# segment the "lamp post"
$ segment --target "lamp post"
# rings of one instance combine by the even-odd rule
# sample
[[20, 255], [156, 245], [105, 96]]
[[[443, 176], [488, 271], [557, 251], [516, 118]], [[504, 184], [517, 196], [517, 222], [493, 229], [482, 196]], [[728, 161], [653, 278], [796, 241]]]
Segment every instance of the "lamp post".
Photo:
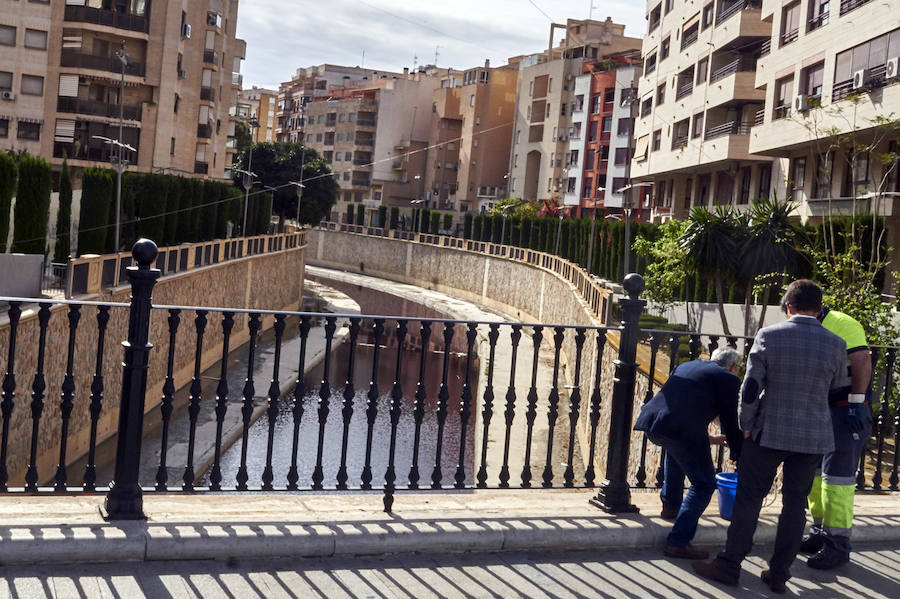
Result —
[[[595, 194], [593, 202], [593, 208], [589, 242], [587, 266], [587, 270], [588, 276], [590, 276], [592, 263], [595, 230], [597, 203], [597, 194]], [[605, 188], [601, 186], [596, 189], [597, 192], [605, 192]]]
[[263, 187], [270, 192], [270, 196], [271, 198], [269, 208], [267, 212], [266, 233], [267, 234], [269, 233], [269, 229], [271, 226], [271, 220], [272, 212], [274, 208], [274, 200], [275, 192], [278, 191], [278, 188], [272, 186], [264, 185], [263, 183]]
[[626, 185], [617, 191], [617, 193], [624, 193], [623, 198], [623, 211], [625, 215], [624, 248], [623, 264], [624, 276], [629, 275], [630, 261], [630, 218], [633, 207], [630, 191], [634, 188], [639, 188], [652, 187], [654, 183], [648, 182], [640, 182]]
[[558, 258], [560, 255], [560, 243], [562, 222], [564, 217], [563, 214], [563, 209], [560, 205], [558, 226], [555, 249], [555, 254]]
[[418, 199], [410, 200], [410, 202], [413, 206], [413, 232], [419, 232], [420, 226], [419, 222], [420, 218], [421, 208], [418, 206], [425, 202], [426, 202], [426, 199]]
[[[246, 234], [247, 212], [249, 196], [249, 190], [252, 185], [252, 178], [257, 176], [251, 172], [252, 165], [253, 137], [253, 129], [259, 127], [259, 122], [255, 119], [244, 119], [251, 129], [251, 143], [248, 152], [248, 161], [246, 170], [237, 169], [236, 172], [245, 173], [245, 192], [241, 233], [244, 237]], [[249, 176], [249, 182], [247, 179]]]
[[303, 190], [306, 186], [302, 183], [303, 177], [302, 178], [303, 172], [301, 167], [301, 182], [291, 181], [287, 182], [290, 184], [296, 186], [297, 191], [298, 201], [296, 217], [297, 227], [300, 228], [300, 205], [302, 200]]

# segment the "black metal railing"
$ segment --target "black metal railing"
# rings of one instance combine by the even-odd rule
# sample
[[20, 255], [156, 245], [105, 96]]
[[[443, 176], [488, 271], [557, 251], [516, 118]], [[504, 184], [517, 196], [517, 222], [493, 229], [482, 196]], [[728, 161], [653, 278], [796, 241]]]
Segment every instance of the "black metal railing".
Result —
[[842, 0], [840, 4], [839, 12], [841, 16], [852, 10], [869, 2], [871, 0]]
[[215, 102], [215, 89], [211, 87], [200, 87], [200, 99], [206, 101]]
[[780, 45], [782, 46], [793, 42], [797, 40], [799, 36], [799, 27], [788, 31], [783, 32], [780, 37]]
[[692, 76], [691, 81], [686, 83], [679, 86], [676, 92], [676, 100], [680, 99], [692, 93], [694, 86]]
[[829, 12], [825, 12], [809, 19], [807, 26], [807, 32], [810, 32], [823, 26], [829, 23]]
[[208, 139], [212, 137], [212, 126], [209, 124], [198, 124], [197, 129], [197, 137], [199, 138]]
[[[122, 62], [116, 57], [102, 56], [72, 51], [64, 49], [61, 54], [61, 66], [65, 67], [95, 69], [115, 73], [121, 73], [122, 69]], [[145, 67], [144, 63], [129, 60], [124, 70], [126, 75], [142, 77], [145, 75]]]
[[[105, 102], [69, 97], [59, 97], [57, 101], [57, 112], [84, 114], [114, 118], [119, 118], [119, 105]], [[122, 108], [123, 119], [141, 121], [142, 109], [142, 105], [138, 104], [134, 105], [124, 105]]]
[[699, 28], [695, 28], [685, 33], [681, 41], [681, 49], [684, 50], [685, 49], [697, 41], [699, 34]]
[[748, 135], [750, 132], [750, 126], [746, 125], [739, 121], [733, 121], [707, 127], [705, 132], [704, 139], [712, 139], [728, 135], [733, 135], [737, 134], [742, 135]]
[[218, 65], [218, 53], [213, 50], [204, 50], [203, 57], [203, 62], [209, 64], [214, 65]]
[[718, 26], [735, 14], [743, 10], [756, 10], [760, 9], [762, 4], [761, 0], [735, 0], [729, 3], [724, 3], [720, 4], [720, 9], [717, 14], [715, 24]]
[[64, 20], [70, 22], [79, 22], [102, 25], [131, 31], [149, 33], [149, 19], [145, 16], [132, 15], [115, 10], [94, 8], [83, 6], [72, 6], [66, 5], [64, 15]]
[[756, 61], [748, 58], [740, 57], [735, 60], [715, 70], [710, 76], [710, 82], [715, 82], [738, 72], [748, 72], [756, 70]]

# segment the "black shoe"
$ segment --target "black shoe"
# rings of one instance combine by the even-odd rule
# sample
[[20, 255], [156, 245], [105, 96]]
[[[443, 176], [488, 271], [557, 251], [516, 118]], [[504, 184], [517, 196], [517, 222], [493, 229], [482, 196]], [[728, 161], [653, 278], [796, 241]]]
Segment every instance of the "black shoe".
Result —
[[677, 518], [680, 508], [673, 508], [663, 507], [660, 513], [660, 517], [665, 520], [669, 521], [673, 521]]
[[669, 557], [682, 559], [705, 560], [709, 558], [709, 552], [704, 550], [698, 549], [689, 544], [685, 546], [666, 546], [664, 549], [664, 554]]
[[809, 534], [803, 538], [799, 548], [799, 553], [810, 554], [815, 554], [821, 551], [824, 546], [824, 535], [820, 534]]
[[691, 563], [694, 571], [702, 577], [708, 579], [730, 586], [738, 586], [738, 577], [730, 574], [724, 570], [714, 561], [709, 562], [703, 561], [695, 561]]
[[786, 593], [786, 581], [773, 575], [769, 569], [766, 569], [761, 572], [760, 577], [763, 582], [775, 593]]
[[828, 547], [825, 547], [807, 560], [807, 565], [815, 569], [826, 570], [833, 569], [850, 561], [849, 555], [835, 550]]

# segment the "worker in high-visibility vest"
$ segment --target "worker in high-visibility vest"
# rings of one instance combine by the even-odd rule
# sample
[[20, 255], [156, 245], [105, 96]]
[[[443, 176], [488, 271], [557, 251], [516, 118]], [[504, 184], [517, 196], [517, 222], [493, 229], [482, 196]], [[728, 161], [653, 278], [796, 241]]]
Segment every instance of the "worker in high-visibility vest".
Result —
[[820, 317], [823, 327], [841, 337], [846, 343], [851, 386], [830, 393], [829, 399], [834, 435], [835, 450], [823, 457], [821, 473], [816, 476], [808, 500], [813, 522], [809, 535], [803, 539], [800, 551], [813, 554], [806, 563], [811, 567], [825, 570], [834, 568], [849, 561], [851, 549], [850, 539], [852, 527], [856, 478], [861, 456], [872, 429], [872, 410], [868, 395], [872, 370], [871, 356], [863, 327], [857, 320], [847, 314], [825, 307]]

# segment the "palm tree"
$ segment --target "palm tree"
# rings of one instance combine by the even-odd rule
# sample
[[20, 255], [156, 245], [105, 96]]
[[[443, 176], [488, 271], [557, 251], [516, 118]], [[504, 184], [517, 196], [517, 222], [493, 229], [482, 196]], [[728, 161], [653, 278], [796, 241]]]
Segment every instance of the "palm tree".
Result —
[[723, 283], [726, 277], [733, 275], [737, 264], [740, 237], [740, 225], [733, 212], [721, 206], [717, 206], [714, 212], [699, 206], [692, 209], [684, 232], [679, 239], [679, 243], [686, 253], [688, 261], [694, 270], [702, 276], [712, 278], [714, 283], [717, 302], [725, 336], [731, 336], [724, 308], [724, 300]]

